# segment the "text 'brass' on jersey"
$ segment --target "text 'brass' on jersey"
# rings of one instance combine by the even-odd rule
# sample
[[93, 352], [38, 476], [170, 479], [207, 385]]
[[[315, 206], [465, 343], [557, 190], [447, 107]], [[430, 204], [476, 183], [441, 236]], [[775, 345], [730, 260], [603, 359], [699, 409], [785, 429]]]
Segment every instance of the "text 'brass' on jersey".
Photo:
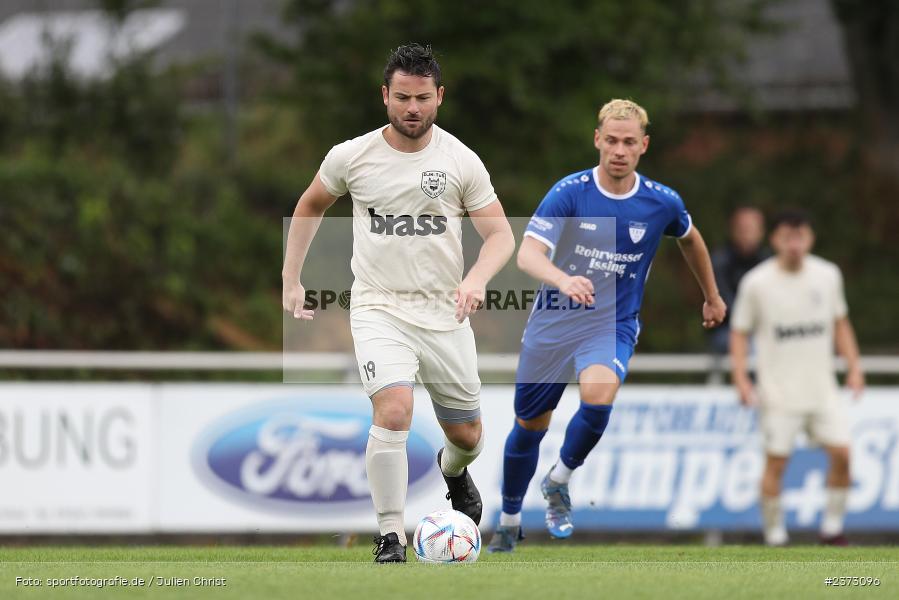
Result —
[[423, 214], [416, 217], [409, 215], [378, 215], [373, 208], [367, 208], [370, 216], [370, 232], [377, 234], [403, 236], [423, 236], [445, 233], [447, 228], [447, 217]]

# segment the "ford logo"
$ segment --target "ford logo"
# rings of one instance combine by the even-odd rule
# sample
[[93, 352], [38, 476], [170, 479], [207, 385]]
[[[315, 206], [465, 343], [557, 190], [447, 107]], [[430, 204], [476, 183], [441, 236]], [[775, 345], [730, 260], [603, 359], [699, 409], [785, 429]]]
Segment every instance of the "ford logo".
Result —
[[[333, 510], [335, 506], [370, 509], [370, 495], [365, 466], [365, 453], [371, 420], [368, 414], [359, 410], [360, 400], [356, 398], [329, 398], [327, 404], [302, 400], [261, 404], [221, 417], [201, 433], [193, 447], [192, 461], [195, 472], [208, 487], [225, 496], [256, 508], [288, 509], [324, 507]], [[409, 497], [426, 485], [436, 471], [436, 449], [417, 430], [417, 422], [408, 437], [407, 450], [409, 466]]]

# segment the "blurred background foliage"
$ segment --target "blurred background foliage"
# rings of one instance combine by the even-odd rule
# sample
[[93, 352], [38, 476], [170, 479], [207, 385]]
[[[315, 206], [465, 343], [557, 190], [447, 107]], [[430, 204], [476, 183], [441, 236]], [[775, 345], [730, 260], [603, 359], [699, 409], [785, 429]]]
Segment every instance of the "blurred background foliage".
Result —
[[[895, 352], [899, 328], [893, 316], [899, 295], [896, 198], [899, 185], [889, 167], [866, 158], [874, 130], [862, 103], [855, 112], [776, 113], [758, 109], [751, 90], [732, 74], [744, 56], [747, 38], [783, 27], [763, 17], [770, 0], [668, 2], [663, 0], [633, 0], [628, 3], [524, 0], [477, 3], [422, 0], [413, 9], [398, 0], [290, 0], [283, 5], [286, 36], [256, 35], [245, 46], [235, 148], [228, 148], [221, 109], [195, 106], [186, 99], [197, 72], [190, 65], [158, 69], [151, 54], [131, 56], [106, 79], [79, 79], [66, 70], [65, 47], [56, 48], [57, 58], [20, 81], [0, 81], [0, 347], [124, 349], [279, 349], [281, 345], [280, 277], [282, 225], [330, 146], [386, 123], [379, 87], [388, 49], [409, 41], [429, 42], [438, 51], [447, 92], [438, 122], [482, 156], [509, 215], [528, 216], [553, 181], [597, 162], [592, 140], [596, 109], [610, 97], [631, 97], [650, 111], [652, 144], [639, 170], [679, 190], [711, 247], [724, 242], [728, 211], [748, 202], [771, 212], [784, 205], [806, 206], [816, 218], [820, 253], [844, 268], [850, 305], [865, 353]], [[673, 243], [664, 244], [654, 267], [645, 302], [641, 351], [699, 351], [705, 348], [699, 310], [702, 299]], [[741, 111], [717, 114], [697, 109], [697, 90], [715, 90], [741, 102]], [[97, 5], [118, 20], [147, 2], [104, 1]], [[348, 202], [340, 202], [330, 214], [350, 215]]]

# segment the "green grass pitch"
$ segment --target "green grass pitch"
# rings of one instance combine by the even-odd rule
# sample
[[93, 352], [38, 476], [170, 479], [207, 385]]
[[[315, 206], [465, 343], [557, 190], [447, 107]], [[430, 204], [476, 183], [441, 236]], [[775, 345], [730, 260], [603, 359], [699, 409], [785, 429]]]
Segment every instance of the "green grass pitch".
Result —
[[[403, 565], [373, 565], [367, 545], [347, 549], [322, 546], [269, 547], [221, 546], [199, 547], [146, 546], [128, 547], [56, 547], [0, 548], [0, 598], [213, 598], [218, 599], [249, 598], [265, 600], [419, 598], [423, 600], [501, 598], [522, 599], [653, 598], [767, 598], [811, 598], [857, 596], [868, 598], [899, 598], [899, 547], [837, 548], [806, 546], [772, 549], [756, 546], [628, 545], [597, 545], [525, 544], [513, 555], [482, 554], [478, 563], [467, 565], [430, 565], [417, 563], [410, 550], [410, 563]], [[48, 578], [143, 578], [145, 587], [49, 587]], [[832, 587], [824, 584], [827, 577], [877, 577], [880, 585]], [[193, 578], [224, 579], [226, 585], [204, 587], [193, 583]], [[190, 586], [157, 585], [158, 578], [189, 580]], [[16, 577], [41, 579], [41, 587], [17, 584]]]

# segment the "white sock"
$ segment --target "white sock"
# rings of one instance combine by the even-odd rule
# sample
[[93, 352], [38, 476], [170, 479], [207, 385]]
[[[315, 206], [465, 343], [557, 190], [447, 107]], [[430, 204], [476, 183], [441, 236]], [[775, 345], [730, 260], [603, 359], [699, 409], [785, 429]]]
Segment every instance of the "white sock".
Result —
[[569, 483], [573, 470], [568, 468], [560, 459], [553, 467], [550, 473], [550, 479], [555, 482], [564, 484]]
[[441, 457], [441, 462], [440, 466], [443, 473], [448, 476], [453, 477], [461, 475], [466, 467], [473, 462], [482, 451], [484, 444], [484, 436], [483, 432], [475, 448], [470, 450], [463, 449], [455, 445], [445, 438], [445, 445]]
[[512, 514], [508, 514], [504, 512], [501, 512], [500, 519], [500, 523], [499, 523], [501, 527], [520, 526], [521, 522], [521, 513]]
[[849, 488], [828, 487], [827, 491], [826, 502], [820, 530], [821, 535], [825, 537], [832, 537], [837, 536], [843, 533], [843, 528], [844, 520], [848, 498]]
[[406, 545], [406, 537], [404, 527], [404, 509], [408, 483], [408, 464], [406, 446], [409, 431], [395, 431], [372, 425], [369, 436], [366, 451], [366, 470], [373, 503], [375, 507], [381, 536], [391, 532], [396, 533], [401, 544]]
[[762, 496], [762, 513], [765, 543], [768, 545], [777, 546], [786, 544], [788, 540], [788, 535], [786, 530], [780, 496]]

